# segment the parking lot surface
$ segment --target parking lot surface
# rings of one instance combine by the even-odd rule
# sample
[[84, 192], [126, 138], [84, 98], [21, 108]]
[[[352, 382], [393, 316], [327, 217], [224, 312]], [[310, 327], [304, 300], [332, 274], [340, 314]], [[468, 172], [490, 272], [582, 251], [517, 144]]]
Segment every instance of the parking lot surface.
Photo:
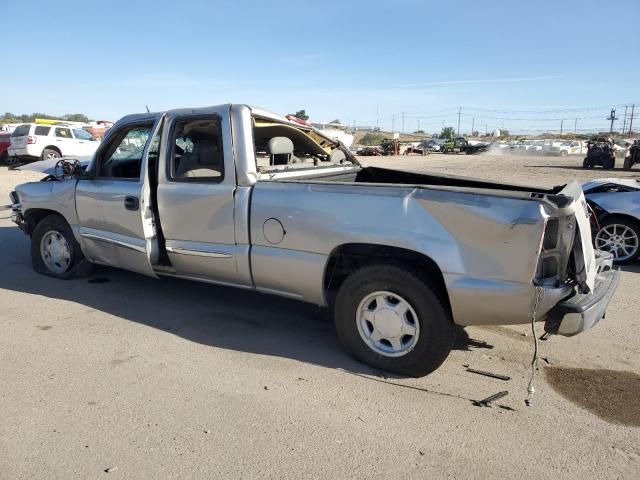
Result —
[[[626, 266], [606, 319], [590, 331], [572, 338], [553, 337], [543, 342], [532, 407], [524, 406], [534, 342], [528, 326], [467, 328], [459, 331], [455, 349], [439, 371], [425, 378], [400, 378], [376, 371], [351, 359], [338, 344], [329, 312], [311, 305], [246, 291], [170, 279], [154, 280], [133, 273], [98, 267], [88, 279], [62, 281], [38, 275], [30, 268], [29, 239], [10, 222], [8, 211], [0, 214], [0, 479], [101, 478], [286, 478], [637, 478], [640, 468], [640, 263]], [[524, 184], [552, 186], [573, 180], [615, 176], [635, 177], [639, 172], [581, 170], [582, 158], [442, 155], [362, 158], [366, 164], [478, 177]], [[0, 204], [15, 184], [40, 178], [37, 174], [0, 168]], [[492, 408], [476, 406], [473, 402], [503, 390], [510, 392]], [[512, 377], [506, 381], [468, 373], [463, 365]]]

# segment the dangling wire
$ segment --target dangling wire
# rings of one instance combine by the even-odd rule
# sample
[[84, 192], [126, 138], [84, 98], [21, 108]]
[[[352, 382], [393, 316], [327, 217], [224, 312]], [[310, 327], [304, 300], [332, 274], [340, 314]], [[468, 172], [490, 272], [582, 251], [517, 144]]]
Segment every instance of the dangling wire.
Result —
[[534, 353], [531, 364], [531, 373], [527, 391], [527, 398], [525, 399], [525, 403], [528, 407], [532, 406], [532, 399], [535, 392], [533, 384], [535, 373], [539, 369], [538, 360], [539, 348], [535, 325], [536, 324], [538, 308], [543, 295], [543, 287], [538, 285], [536, 289], [534, 304], [531, 319], [531, 325], [532, 335], [534, 342]]

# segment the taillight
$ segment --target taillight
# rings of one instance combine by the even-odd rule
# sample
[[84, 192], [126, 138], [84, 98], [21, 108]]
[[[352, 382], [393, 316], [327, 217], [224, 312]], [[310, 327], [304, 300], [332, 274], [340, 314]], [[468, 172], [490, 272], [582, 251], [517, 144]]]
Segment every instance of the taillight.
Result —
[[37, 140], [37, 137], [33, 136], [28, 136], [27, 139], [27, 144], [35, 144]]

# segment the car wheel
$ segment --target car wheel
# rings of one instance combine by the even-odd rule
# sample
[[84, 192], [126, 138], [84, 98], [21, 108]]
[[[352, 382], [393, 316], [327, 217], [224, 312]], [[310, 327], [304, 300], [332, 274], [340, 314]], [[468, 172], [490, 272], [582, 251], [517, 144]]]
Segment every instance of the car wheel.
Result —
[[9, 164], [9, 159], [8, 152], [4, 151], [0, 157], [0, 164]]
[[91, 265], [85, 258], [78, 244], [68, 223], [59, 215], [53, 214], [40, 221], [33, 230], [31, 244], [31, 257], [34, 270], [39, 273], [62, 279], [67, 279], [85, 276], [90, 272]]
[[611, 170], [615, 168], [615, 158], [610, 158], [604, 162], [604, 165], [605, 169]]
[[593, 168], [593, 166], [591, 162], [588, 158], [584, 158], [583, 163], [583, 169], [589, 169]]
[[626, 157], [624, 160], [623, 169], [627, 171], [631, 170], [632, 166], [632, 161], [631, 157]]
[[383, 263], [364, 267], [354, 272], [344, 281], [337, 295], [335, 305], [335, 323], [338, 336], [349, 353], [362, 362], [380, 369], [416, 377], [427, 375], [437, 369], [447, 357], [452, 347], [454, 338], [454, 328], [450, 313], [438, 290], [420, 273], [400, 264]]
[[566, 157], [568, 156], [568, 152], [566, 150], [562, 150], [560, 153], [561, 158], [562, 157]]
[[9, 165], [15, 165], [17, 162], [18, 164], [18, 158], [15, 156], [8, 156], [6, 159], [6, 164]]
[[600, 227], [594, 238], [594, 247], [600, 250], [611, 252], [614, 257], [614, 263], [619, 264], [626, 264], [631, 262], [637, 258], [640, 254], [640, 224], [634, 220], [622, 217], [611, 217], [603, 222]]
[[43, 160], [47, 160], [61, 158], [61, 156], [59, 152], [55, 150], [45, 148], [42, 153], [41, 158]]

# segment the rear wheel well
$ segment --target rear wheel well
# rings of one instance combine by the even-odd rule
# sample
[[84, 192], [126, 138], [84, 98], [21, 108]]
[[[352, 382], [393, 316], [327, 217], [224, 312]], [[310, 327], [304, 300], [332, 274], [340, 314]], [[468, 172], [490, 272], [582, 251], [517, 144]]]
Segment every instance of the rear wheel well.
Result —
[[449, 297], [442, 273], [439, 267], [430, 257], [414, 251], [402, 248], [383, 245], [371, 244], [353, 243], [339, 246], [331, 253], [325, 269], [323, 289], [328, 303], [332, 304], [339, 289], [346, 278], [353, 272], [365, 266], [377, 263], [385, 263], [392, 262], [401, 264], [412, 270], [416, 270], [424, 274], [425, 278], [429, 280], [430, 285], [436, 289], [445, 305], [451, 311]]
[[66, 219], [56, 211], [45, 209], [31, 209], [24, 213], [25, 227], [25, 234], [31, 235], [37, 224], [41, 222], [45, 218], [51, 215], [57, 215], [61, 217], [66, 221]]
[[53, 145], [49, 145], [45, 147], [44, 146], [43, 151], [48, 149], [49, 150], [53, 150], [57, 152], [61, 155], [62, 155], [62, 153], [60, 149], [57, 146]]

